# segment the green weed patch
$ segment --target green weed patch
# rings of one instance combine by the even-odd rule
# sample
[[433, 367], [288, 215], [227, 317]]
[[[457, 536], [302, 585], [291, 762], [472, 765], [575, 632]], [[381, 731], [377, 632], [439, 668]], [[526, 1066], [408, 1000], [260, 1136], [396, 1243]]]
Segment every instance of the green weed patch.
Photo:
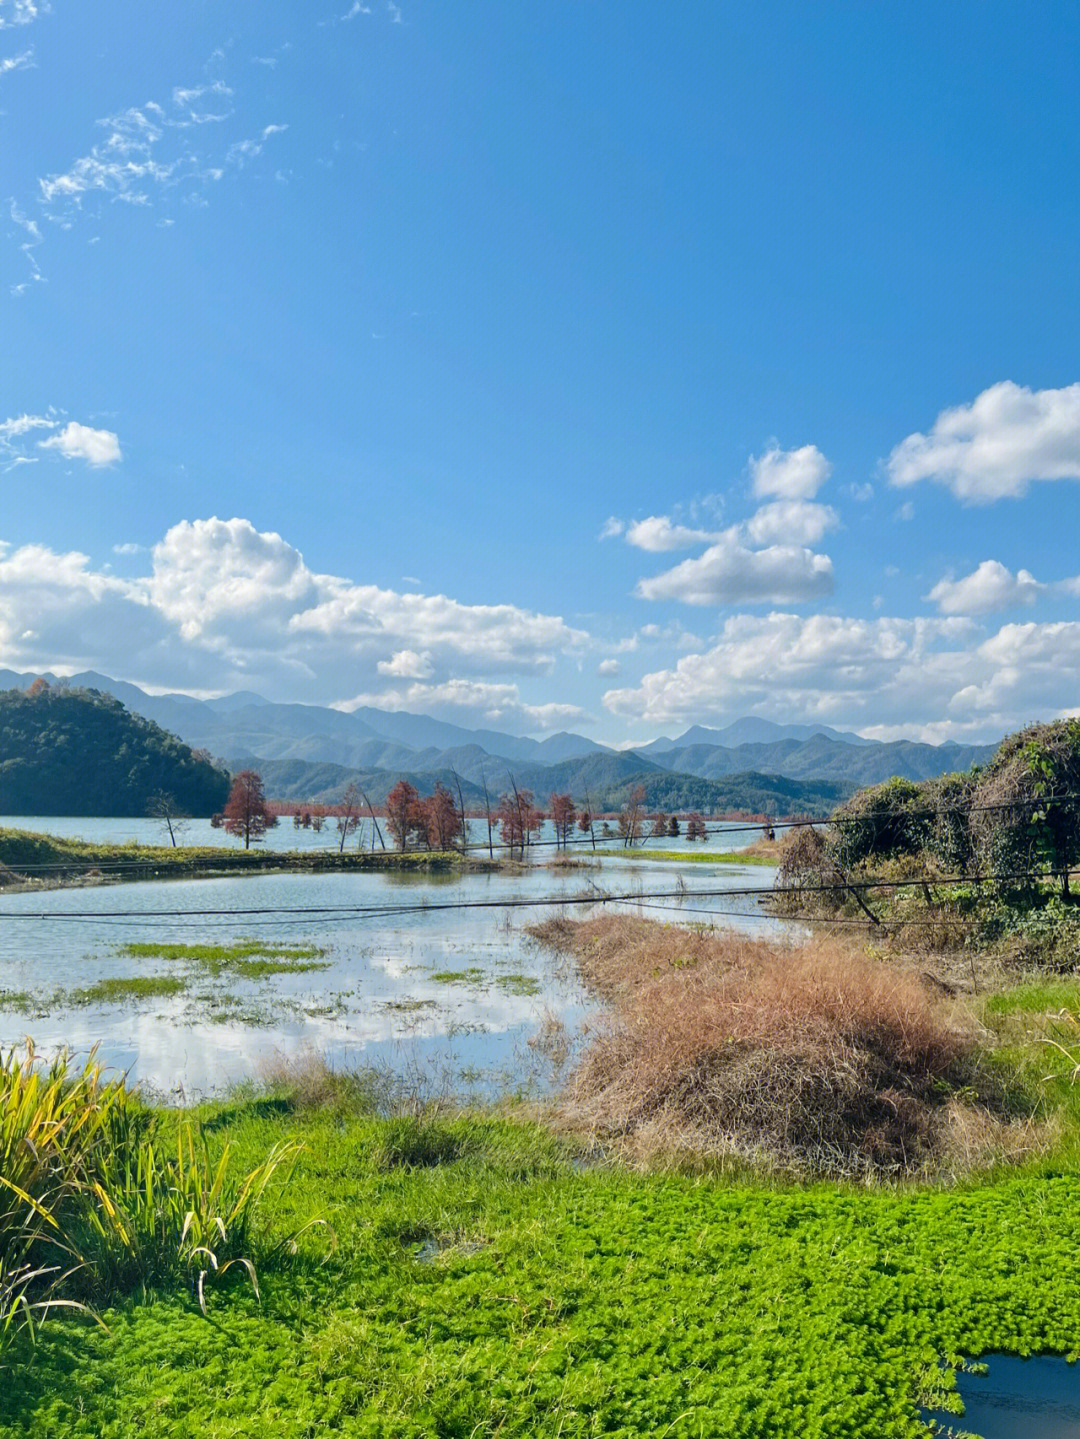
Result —
[[917, 1419], [917, 1404], [952, 1388], [941, 1356], [1074, 1351], [1080, 1344], [1080, 1292], [1072, 1279], [1080, 1231], [1080, 1178], [1032, 1172], [947, 1191], [919, 1189], [768, 1188], [711, 1177], [644, 1175], [581, 1165], [544, 1130], [527, 1124], [470, 1120], [380, 1120], [315, 1111], [279, 1112], [233, 1106], [214, 1139], [231, 1141], [238, 1165], [256, 1163], [274, 1143], [300, 1138], [306, 1144], [290, 1186], [266, 1192], [264, 1215], [271, 1232], [292, 1231], [316, 1215], [331, 1221], [339, 1244], [330, 1258], [318, 1230], [300, 1239], [298, 1255], [260, 1263], [261, 1305], [241, 1278], [218, 1286], [209, 1325], [192, 1299], [161, 1288], [152, 1304], [129, 1301], [105, 1313], [108, 1334], [75, 1317], [52, 1320], [39, 1333], [35, 1362], [0, 1385], [0, 1425], [5, 1436], [127, 1439], [150, 1432], [210, 1439], [270, 1433], [292, 1439], [325, 1434], [414, 1439], [430, 1436], [730, 1436], [748, 1439], [911, 1439], [928, 1432]]
[[283, 973], [304, 973], [329, 968], [329, 964], [320, 959], [327, 951], [319, 946], [296, 944], [274, 944], [257, 941], [242, 941], [226, 945], [143, 942], [125, 944], [121, 951], [125, 956], [139, 958], [156, 958], [197, 964], [214, 976], [224, 973], [247, 979], [259, 979]]

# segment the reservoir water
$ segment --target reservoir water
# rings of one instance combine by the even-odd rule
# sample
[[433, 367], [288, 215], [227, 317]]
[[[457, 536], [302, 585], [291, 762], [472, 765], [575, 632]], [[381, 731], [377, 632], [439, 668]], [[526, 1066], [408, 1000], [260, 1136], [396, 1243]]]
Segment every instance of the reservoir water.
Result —
[[[6, 1047], [30, 1034], [44, 1053], [65, 1045], [81, 1053], [98, 1043], [102, 1059], [162, 1093], [190, 1099], [256, 1076], [267, 1061], [315, 1051], [338, 1067], [376, 1063], [453, 1087], [512, 1088], [544, 1083], [542, 1066], [528, 1041], [554, 1019], [573, 1037], [592, 1006], [571, 970], [528, 937], [524, 928], [576, 898], [608, 893], [626, 896], [611, 906], [656, 918], [716, 923], [754, 933], [775, 933], [785, 928], [763, 915], [754, 891], [771, 886], [774, 870], [764, 866], [619, 859], [617, 850], [596, 867], [553, 870], [540, 863], [518, 872], [407, 875], [390, 873], [256, 874], [0, 894], [0, 1043]], [[177, 951], [132, 955], [128, 945], [228, 946], [242, 940], [274, 946], [313, 946], [324, 952], [263, 977]], [[79, 821], [68, 830], [92, 839], [146, 838], [144, 827], [157, 821]], [[102, 982], [145, 980], [174, 988], [173, 994], [102, 993]], [[64, 833], [60, 822], [18, 820], [18, 826]], [[574, 904], [574, 915], [596, 911]], [[703, 897], [696, 891], [735, 891]]]

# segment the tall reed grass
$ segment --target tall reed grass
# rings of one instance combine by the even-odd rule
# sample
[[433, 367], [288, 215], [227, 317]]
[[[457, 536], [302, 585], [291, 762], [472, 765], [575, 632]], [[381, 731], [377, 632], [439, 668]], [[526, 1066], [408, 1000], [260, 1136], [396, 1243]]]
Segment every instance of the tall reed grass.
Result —
[[188, 1281], [205, 1313], [207, 1281], [240, 1266], [258, 1294], [254, 1251], [256, 1211], [272, 1178], [300, 1152], [296, 1143], [276, 1146], [261, 1165], [245, 1174], [235, 1173], [228, 1144], [214, 1158], [197, 1124], [179, 1120], [174, 1141], [165, 1142], [157, 1119], [118, 1078], [109, 1078], [94, 1052], [79, 1069], [65, 1054], [44, 1065], [30, 1044], [0, 1054], [0, 1356], [54, 1308], [82, 1309], [139, 1287]]

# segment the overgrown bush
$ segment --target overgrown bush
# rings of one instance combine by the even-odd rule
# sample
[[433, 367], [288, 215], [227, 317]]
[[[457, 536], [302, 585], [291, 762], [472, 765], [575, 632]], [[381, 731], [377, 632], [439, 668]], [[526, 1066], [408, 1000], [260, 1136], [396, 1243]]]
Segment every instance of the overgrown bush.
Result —
[[918, 785], [906, 779], [896, 777], [883, 783], [860, 790], [834, 811], [831, 821], [830, 846], [833, 855], [841, 867], [848, 869], [869, 859], [917, 853], [927, 847], [931, 828], [926, 815], [926, 801]]
[[973, 797], [972, 825], [977, 859], [985, 871], [1002, 877], [1002, 883], [1011, 888], [1025, 882], [1018, 877], [1039, 872], [1048, 872], [1060, 881], [1064, 894], [1069, 892], [1068, 870], [1080, 862], [1080, 720], [1071, 719], [1030, 726], [1006, 738], [980, 776]]
[[974, 842], [971, 811], [980, 773], [974, 770], [967, 772], [949, 773], [923, 782], [919, 787], [921, 806], [930, 813], [926, 816], [925, 844], [927, 852], [935, 857], [946, 874], [959, 875], [969, 873], [974, 857]]
[[975, 1041], [917, 976], [833, 939], [787, 947], [734, 935], [697, 934], [648, 921], [608, 916], [579, 925], [572, 946], [586, 981], [611, 1001], [611, 1020], [599, 1028], [567, 1086], [567, 1111], [573, 1120], [608, 1138], [620, 1137], [638, 1151], [681, 1149], [698, 1154], [743, 1156], [815, 1173], [911, 1172], [931, 1167], [947, 1148], [950, 1126], [945, 1099]]

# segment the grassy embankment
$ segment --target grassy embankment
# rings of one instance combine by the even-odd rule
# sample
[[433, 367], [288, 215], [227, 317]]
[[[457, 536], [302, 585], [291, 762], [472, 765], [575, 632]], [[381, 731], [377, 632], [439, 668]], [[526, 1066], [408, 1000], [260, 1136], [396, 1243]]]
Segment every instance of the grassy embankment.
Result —
[[331, 849], [288, 851], [253, 848], [148, 846], [136, 844], [100, 844], [11, 829], [0, 829], [0, 885], [9, 887], [28, 883], [41, 886], [87, 881], [149, 879], [276, 871], [322, 872], [341, 871], [369, 871], [420, 872], [469, 868], [489, 869], [501, 863], [476, 855], [422, 851], [364, 851]]

